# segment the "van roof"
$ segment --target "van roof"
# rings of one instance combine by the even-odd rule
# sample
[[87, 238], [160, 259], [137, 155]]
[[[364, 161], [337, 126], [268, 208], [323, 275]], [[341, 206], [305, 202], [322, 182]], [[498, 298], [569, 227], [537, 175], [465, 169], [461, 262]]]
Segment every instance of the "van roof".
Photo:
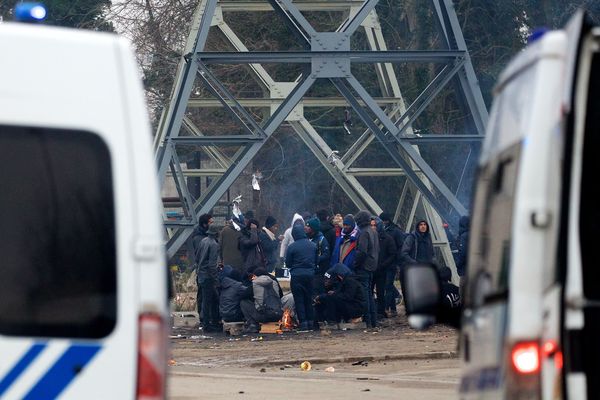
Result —
[[[531, 115], [533, 96], [554, 95], [552, 89], [564, 83], [559, 79], [554, 78], [544, 78], [538, 74], [546, 73], [536, 68], [541, 60], [564, 60], [566, 52], [566, 35], [564, 31], [552, 31], [547, 33], [540, 39], [527, 47], [514, 58], [501, 74], [495, 90], [495, 98], [480, 159], [480, 165], [485, 164], [496, 155], [522, 140], [529, 134], [527, 126], [533, 116]], [[551, 82], [545, 81], [542, 79], [551, 79]], [[509, 130], [505, 127], [510, 124]]]
[[565, 33], [561, 30], [555, 30], [547, 33], [533, 43], [524, 48], [521, 52], [517, 54], [504, 70], [501, 73], [494, 91], [498, 95], [508, 83], [523, 71], [535, 64], [539, 60], [545, 58], [561, 58], [565, 57], [563, 45]]

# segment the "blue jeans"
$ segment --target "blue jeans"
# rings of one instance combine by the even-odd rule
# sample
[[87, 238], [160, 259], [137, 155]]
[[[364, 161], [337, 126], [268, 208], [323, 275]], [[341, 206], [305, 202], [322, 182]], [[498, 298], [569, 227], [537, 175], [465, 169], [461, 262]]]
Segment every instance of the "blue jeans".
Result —
[[377, 327], [377, 321], [376, 314], [377, 312], [371, 288], [373, 273], [362, 269], [355, 271], [355, 278], [361, 285], [363, 289], [367, 303], [367, 312], [365, 316], [365, 321], [368, 327]]
[[313, 276], [293, 276], [292, 274], [290, 285], [295, 304], [296, 311], [299, 322], [301, 323], [309, 321], [314, 321], [313, 296]]

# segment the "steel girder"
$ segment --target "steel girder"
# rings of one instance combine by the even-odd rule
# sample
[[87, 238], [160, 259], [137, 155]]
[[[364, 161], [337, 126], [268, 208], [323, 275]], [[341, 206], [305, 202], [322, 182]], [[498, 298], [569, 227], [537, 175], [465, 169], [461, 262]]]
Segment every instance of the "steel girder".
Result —
[[[422, 193], [426, 199], [422, 206], [434, 225], [434, 238], [437, 244], [447, 243], [439, 214], [445, 215], [449, 209], [438, 199], [439, 195], [460, 214], [465, 214], [466, 210], [422, 158], [412, 144], [445, 141], [480, 141], [487, 115], [472, 68], [464, 40], [450, 1], [433, 0], [448, 45], [445, 51], [387, 51], [380, 29], [373, 29], [364, 21], [367, 16], [376, 16], [374, 8], [378, 0], [358, 1], [306, 1], [270, 0], [270, 6], [282, 16], [292, 30], [313, 51], [275, 52], [250, 52], [223, 20], [221, 11], [268, 11], [267, 3], [242, 5], [249, 2], [235, 2], [203, 0], [196, 11], [184, 57], [179, 67], [170, 104], [163, 114], [155, 142], [159, 174], [162, 183], [169, 167], [173, 176], [204, 175], [201, 171], [184, 171], [171, 164], [178, 163], [176, 146], [182, 144], [200, 145], [222, 168], [204, 172], [220, 176], [190, 208], [189, 192], [181, 187], [182, 180], [176, 178], [178, 192], [188, 207], [184, 214], [192, 216], [189, 221], [171, 222], [169, 226], [178, 228], [169, 230], [168, 255], [172, 256], [191, 234], [197, 216], [210, 210], [292, 110], [302, 99], [315, 80], [321, 78], [330, 79], [369, 128], [340, 160], [332, 163], [327, 159], [332, 150], [303, 117], [289, 123], [338, 184], [357, 206], [378, 213], [382, 210], [359, 183], [354, 176], [375, 176], [406, 175], [410, 180], [402, 190], [396, 216], [400, 213], [407, 192], [417, 190], [413, 195], [415, 211]], [[260, 63], [295, 63], [312, 66], [312, 72], [305, 70], [296, 86], [261, 128], [242, 106], [244, 100], [235, 98], [205, 66], [211, 63], [248, 64], [260, 85], [267, 90], [276, 84]], [[461, 75], [462, 87], [478, 130], [478, 135], [414, 135], [411, 128], [414, 121], [453, 77]], [[199, 76], [225, 109], [245, 128], [248, 135], [204, 136], [184, 114], [187, 105], [196, 106], [190, 98], [195, 76]], [[315, 38], [325, 41], [342, 37], [321, 34], [313, 29], [299, 10], [330, 10], [352, 7], [348, 17], [335, 33], [348, 37], [363, 23], [373, 51], [351, 51], [347, 48], [315, 49]], [[446, 64], [434, 80], [407, 109], [404, 104], [391, 62], [432, 62]], [[347, 71], [342, 75], [328, 67], [322, 72], [324, 60], [339, 60], [343, 63], [374, 63], [384, 95], [397, 100], [396, 105], [384, 112], [357, 80]], [[354, 169], [350, 166], [376, 137], [401, 169]], [[210, 25], [216, 25], [238, 52], [205, 52], [204, 47]], [[218, 145], [240, 145], [238, 152], [231, 159], [218, 150]], [[192, 136], [178, 137], [182, 125]], [[444, 255], [447, 264], [454, 264], [448, 259], [449, 249]], [[320, 62], [320, 69], [315, 68], [315, 59]]]

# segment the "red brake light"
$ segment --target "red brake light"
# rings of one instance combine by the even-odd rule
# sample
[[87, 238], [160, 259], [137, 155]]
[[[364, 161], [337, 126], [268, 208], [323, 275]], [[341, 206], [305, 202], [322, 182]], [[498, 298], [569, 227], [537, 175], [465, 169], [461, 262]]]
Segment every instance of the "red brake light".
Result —
[[138, 400], [160, 400], [164, 399], [165, 393], [166, 352], [166, 344], [165, 327], [161, 316], [154, 314], [141, 314], [139, 320], [138, 366], [137, 397]]
[[552, 340], [547, 340], [544, 344], [542, 348], [543, 354], [545, 358], [554, 358], [554, 362], [556, 369], [561, 370], [563, 365], [563, 357], [562, 352], [559, 347], [556, 341]]
[[540, 364], [540, 350], [537, 342], [522, 342], [514, 345], [511, 354], [511, 358], [514, 369], [519, 373], [524, 374], [533, 374], [539, 372]]

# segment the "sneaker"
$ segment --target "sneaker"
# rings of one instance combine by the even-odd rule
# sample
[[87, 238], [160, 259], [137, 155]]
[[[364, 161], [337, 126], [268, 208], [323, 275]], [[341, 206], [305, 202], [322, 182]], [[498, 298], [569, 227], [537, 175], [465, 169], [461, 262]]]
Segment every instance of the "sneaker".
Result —
[[306, 321], [302, 322], [301, 322], [297, 332], [307, 332], [312, 331], [312, 327], [308, 325], [308, 322]]

